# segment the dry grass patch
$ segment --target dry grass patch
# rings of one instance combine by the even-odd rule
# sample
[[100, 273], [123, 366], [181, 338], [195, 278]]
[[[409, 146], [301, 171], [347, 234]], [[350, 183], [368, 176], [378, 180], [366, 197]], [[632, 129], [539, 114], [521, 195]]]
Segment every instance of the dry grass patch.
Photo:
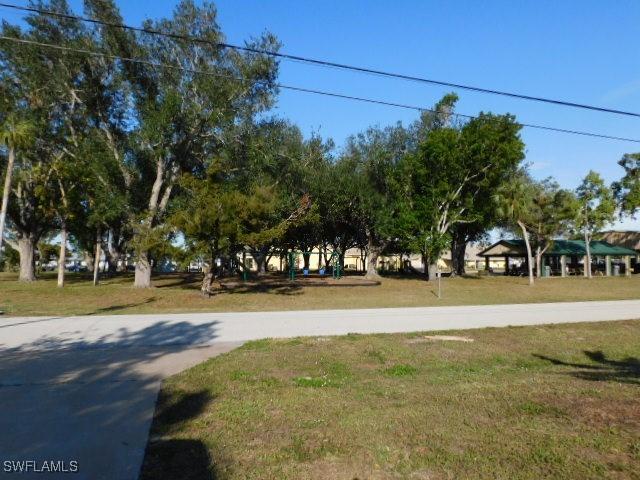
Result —
[[46, 273], [34, 284], [21, 284], [15, 281], [15, 274], [0, 274], [0, 309], [13, 316], [111, 314], [201, 312], [214, 311], [260, 311], [434, 306], [602, 300], [640, 299], [640, 276], [586, 279], [582, 278], [558, 278], [542, 279], [533, 287], [528, 286], [526, 279], [510, 277], [478, 277], [443, 279], [443, 299], [437, 299], [434, 285], [416, 277], [398, 278], [383, 278], [380, 285], [362, 285], [362, 277], [346, 277], [342, 280], [288, 282], [282, 277], [271, 277], [259, 282], [240, 283], [211, 298], [200, 297], [200, 274], [173, 274], [154, 276], [154, 288], [145, 290], [132, 289], [133, 275], [127, 275], [103, 279], [100, 286], [94, 288], [88, 275], [70, 274], [65, 289], [56, 288], [55, 273]]
[[408, 342], [425, 335], [352, 335], [320, 341], [316, 338], [252, 341], [236, 351], [201, 364], [168, 380], [162, 389], [142, 478], [171, 478], [173, 458], [180, 464], [185, 449], [200, 458], [182, 473], [200, 472], [189, 478], [220, 479], [304, 478], [389, 479], [507, 478], [512, 479], [567, 478], [640, 478], [640, 321], [474, 330], [448, 333], [475, 340], [471, 342]]

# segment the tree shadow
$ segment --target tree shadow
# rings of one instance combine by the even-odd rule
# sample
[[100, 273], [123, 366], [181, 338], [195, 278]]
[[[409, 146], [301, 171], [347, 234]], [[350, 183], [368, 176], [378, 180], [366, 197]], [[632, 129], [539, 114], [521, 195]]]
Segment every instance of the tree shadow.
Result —
[[[144, 327], [121, 328], [92, 340], [77, 340], [87, 336], [70, 321], [67, 331], [58, 336], [45, 334], [50, 328], [43, 328], [34, 340], [15, 347], [0, 348], [0, 395], [2, 406], [0, 410], [0, 456], [6, 460], [74, 460], [79, 462], [79, 474], [73, 478], [105, 479], [110, 478], [136, 478], [140, 471], [159, 387], [166, 374], [176, 373], [189, 365], [184, 353], [211, 343], [217, 336], [217, 322], [198, 324], [159, 321]], [[202, 394], [176, 404], [164, 414], [170, 419], [201, 410], [209, 400]], [[206, 448], [194, 441], [184, 440], [191, 457], [206, 461]], [[14, 325], [15, 331], [8, 334], [15, 336], [23, 332], [37, 332], [41, 324]], [[192, 478], [216, 478], [201, 476]], [[186, 478], [177, 475], [172, 478]]]
[[269, 282], [254, 282], [240, 283], [236, 282], [223, 284], [221, 288], [217, 289], [215, 292], [216, 295], [225, 294], [239, 294], [262, 293], [275, 293], [281, 295], [289, 295], [302, 294], [303, 286], [298, 283], [286, 281], [279, 281], [277, 282], [271, 281]]
[[155, 302], [158, 299], [154, 296], [143, 301], [135, 303], [131, 303], [118, 305], [114, 305], [97, 309], [93, 312], [86, 314], [87, 315], [97, 315], [112, 312], [128, 309], [148, 304]]
[[331, 287], [335, 288], [348, 287], [373, 287], [381, 285], [379, 281], [366, 279], [361, 276], [352, 275], [335, 280], [327, 276], [321, 277], [317, 275], [303, 276], [299, 276], [294, 280], [290, 280], [287, 276], [281, 275], [270, 275], [265, 277], [253, 278], [247, 281], [243, 281], [235, 279], [223, 279], [220, 283], [220, 287], [215, 291], [215, 295], [224, 294], [272, 293], [283, 295], [298, 295], [303, 294], [305, 288], [326, 288]]
[[571, 367], [578, 370], [568, 373], [576, 378], [592, 381], [607, 381], [619, 383], [624, 383], [640, 385], [640, 359], [633, 357], [628, 357], [622, 360], [614, 360], [609, 358], [601, 351], [585, 351], [583, 353], [592, 363], [572, 363], [538, 354], [533, 354], [534, 357], [544, 360], [556, 365]]
[[149, 443], [139, 478], [141, 480], [173, 480], [178, 479], [201, 480], [218, 480], [222, 477], [215, 471], [214, 464], [207, 448], [201, 441], [193, 440], [173, 439], [175, 440], [162, 440]]
[[140, 476], [140, 480], [158, 480], [182, 478], [205, 480], [216, 480], [220, 478], [217, 466], [203, 442], [193, 439], [168, 439], [162, 438], [174, 431], [190, 419], [194, 418], [201, 414], [213, 399], [210, 393], [206, 390], [185, 394], [176, 399], [174, 394], [161, 390], [157, 403], [149, 440], [146, 448]]
[[181, 273], [170, 275], [166, 274], [158, 278], [154, 278], [155, 281], [167, 280], [166, 282], [157, 284], [156, 287], [160, 289], [167, 288], [178, 288], [188, 290], [199, 290], [202, 280], [202, 274], [194, 273], [189, 273], [187, 274]]

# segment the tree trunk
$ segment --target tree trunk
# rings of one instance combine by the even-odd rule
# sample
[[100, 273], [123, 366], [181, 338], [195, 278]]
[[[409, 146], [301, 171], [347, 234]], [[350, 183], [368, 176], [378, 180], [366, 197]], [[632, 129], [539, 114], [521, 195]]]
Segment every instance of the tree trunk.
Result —
[[58, 261], [58, 265], [57, 286], [60, 288], [64, 287], [65, 276], [66, 254], [67, 232], [66, 226], [64, 221], [61, 228], [60, 237], [60, 248]]
[[309, 270], [310, 266], [310, 253], [303, 253], [303, 261], [304, 269]]
[[209, 298], [211, 295], [211, 289], [213, 281], [214, 275], [212, 268], [206, 268], [205, 271], [201, 288], [201, 296]]
[[267, 271], [266, 270], [266, 258], [262, 256], [261, 256], [260, 260], [257, 261], [257, 272], [258, 276], [262, 276], [266, 275]]
[[591, 265], [592, 265], [591, 255], [590, 248], [590, 237], [589, 233], [585, 231], [585, 239], [586, 259], [586, 263], [584, 267], [587, 278], [591, 279], [592, 277]]
[[202, 283], [201, 288], [201, 296], [209, 298], [211, 295], [211, 290], [215, 274], [216, 266], [215, 262], [215, 258], [213, 255], [211, 259], [210, 257], [209, 265], [203, 269], [204, 274]]
[[112, 259], [110, 254], [108, 248], [104, 248], [104, 244], [101, 248], [101, 253], [103, 254], [104, 258], [103, 266], [101, 271], [104, 273], [108, 273], [111, 272], [112, 268]]
[[463, 235], [459, 234], [454, 234], [451, 244], [452, 272], [453, 275], [463, 275], [466, 273], [465, 268], [465, 257], [467, 242]]
[[96, 237], [95, 258], [94, 258], [93, 281], [93, 286], [97, 286], [99, 282], [99, 274], [100, 268], [99, 268], [101, 253], [101, 233], [99, 228]]
[[126, 252], [124, 253], [119, 253], [119, 260], [116, 267], [116, 272], [119, 273], [123, 273], [127, 271], [128, 263], [127, 256]]
[[94, 264], [94, 257], [92, 252], [87, 251], [83, 251], [83, 259], [86, 265], [88, 272], [92, 273], [93, 272]]
[[262, 276], [266, 275], [266, 253], [261, 249], [256, 249], [251, 252], [256, 262], [257, 268], [257, 275]]
[[11, 189], [11, 185], [14, 161], [15, 161], [15, 152], [13, 148], [9, 148], [8, 157], [8, 161], [3, 191], [1, 208], [0, 209], [0, 253], [1, 255], [3, 241], [9, 195]]
[[365, 279], [371, 279], [376, 280], [380, 278], [377, 269], [377, 261], [379, 257], [381, 250], [378, 245], [375, 245], [372, 238], [369, 238], [367, 248], [366, 268], [366, 272]]
[[26, 236], [19, 236], [18, 241], [18, 249], [20, 260], [20, 265], [19, 282], [32, 282], [36, 280], [35, 271], [35, 249], [36, 241], [33, 236], [28, 235]]
[[533, 261], [531, 247], [528, 233], [526, 227], [522, 222], [518, 222], [522, 232], [526, 247], [527, 253], [527, 260], [529, 280], [529, 285], [534, 285], [533, 265]]
[[326, 243], [323, 248], [323, 253], [322, 253], [324, 261], [323, 266], [324, 264], [325, 269], [328, 269], [329, 265], [328, 247]]
[[120, 264], [121, 253], [113, 248], [109, 253], [109, 257], [108, 270], [110, 274], [114, 274], [122, 271]]
[[438, 268], [438, 264], [437, 259], [434, 261], [429, 262], [428, 267], [428, 280], [431, 281], [435, 281], [437, 277]]
[[536, 263], [536, 277], [541, 279], [542, 275], [542, 250], [540, 246], [537, 246], [536, 249], [535, 261]]
[[106, 248], [104, 248], [105, 256], [106, 268], [105, 270], [111, 275], [115, 274], [119, 268], [119, 261], [121, 257], [121, 252], [116, 248], [114, 238], [114, 234], [112, 228], [108, 232], [107, 237]]
[[144, 251], [139, 254], [136, 262], [135, 269], [134, 288], [151, 288], [151, 268], [148, 251]]

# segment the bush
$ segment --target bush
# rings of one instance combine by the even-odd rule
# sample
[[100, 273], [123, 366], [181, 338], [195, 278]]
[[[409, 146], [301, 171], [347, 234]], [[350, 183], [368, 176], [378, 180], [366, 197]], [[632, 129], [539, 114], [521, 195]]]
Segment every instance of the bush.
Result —
[[3, 242], [3, 251], [0, 255], [0, 271], [10, 272], [17, 271], [19, 264], [19, 256], [18, 252], [7, 244]]

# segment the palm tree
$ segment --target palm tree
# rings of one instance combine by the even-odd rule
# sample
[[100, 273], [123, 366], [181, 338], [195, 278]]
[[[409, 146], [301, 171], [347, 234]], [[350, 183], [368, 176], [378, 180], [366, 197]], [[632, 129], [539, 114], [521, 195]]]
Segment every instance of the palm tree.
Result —
[[529, 281], [530, 286], [534, 284], [533, 263], [533, 258], [527, 225], [527, 220], [531, 215], [534, 208], [533, 201], [535, 193], [535, 185], [531, 179], [525, 172], [521, 172], [510, 182], [504, 185], [494, 197], [499, 214], [508, 221], [516, 224], [521, 230], [524, 241], [526, 246]]
[[0, 214], [0, 252], [2, 251], [2, 247], [10, 189], [11, 189], [12, 176], [15, 159], [16, 150], [29, 144], [33, 136], [33, 126], [28, 122], [24, 120], [20, 120], [14, 116], [9, 116], [0, 127], [0, 145], [4, 145], [8, 151], [8, 161], [4, 184]]

